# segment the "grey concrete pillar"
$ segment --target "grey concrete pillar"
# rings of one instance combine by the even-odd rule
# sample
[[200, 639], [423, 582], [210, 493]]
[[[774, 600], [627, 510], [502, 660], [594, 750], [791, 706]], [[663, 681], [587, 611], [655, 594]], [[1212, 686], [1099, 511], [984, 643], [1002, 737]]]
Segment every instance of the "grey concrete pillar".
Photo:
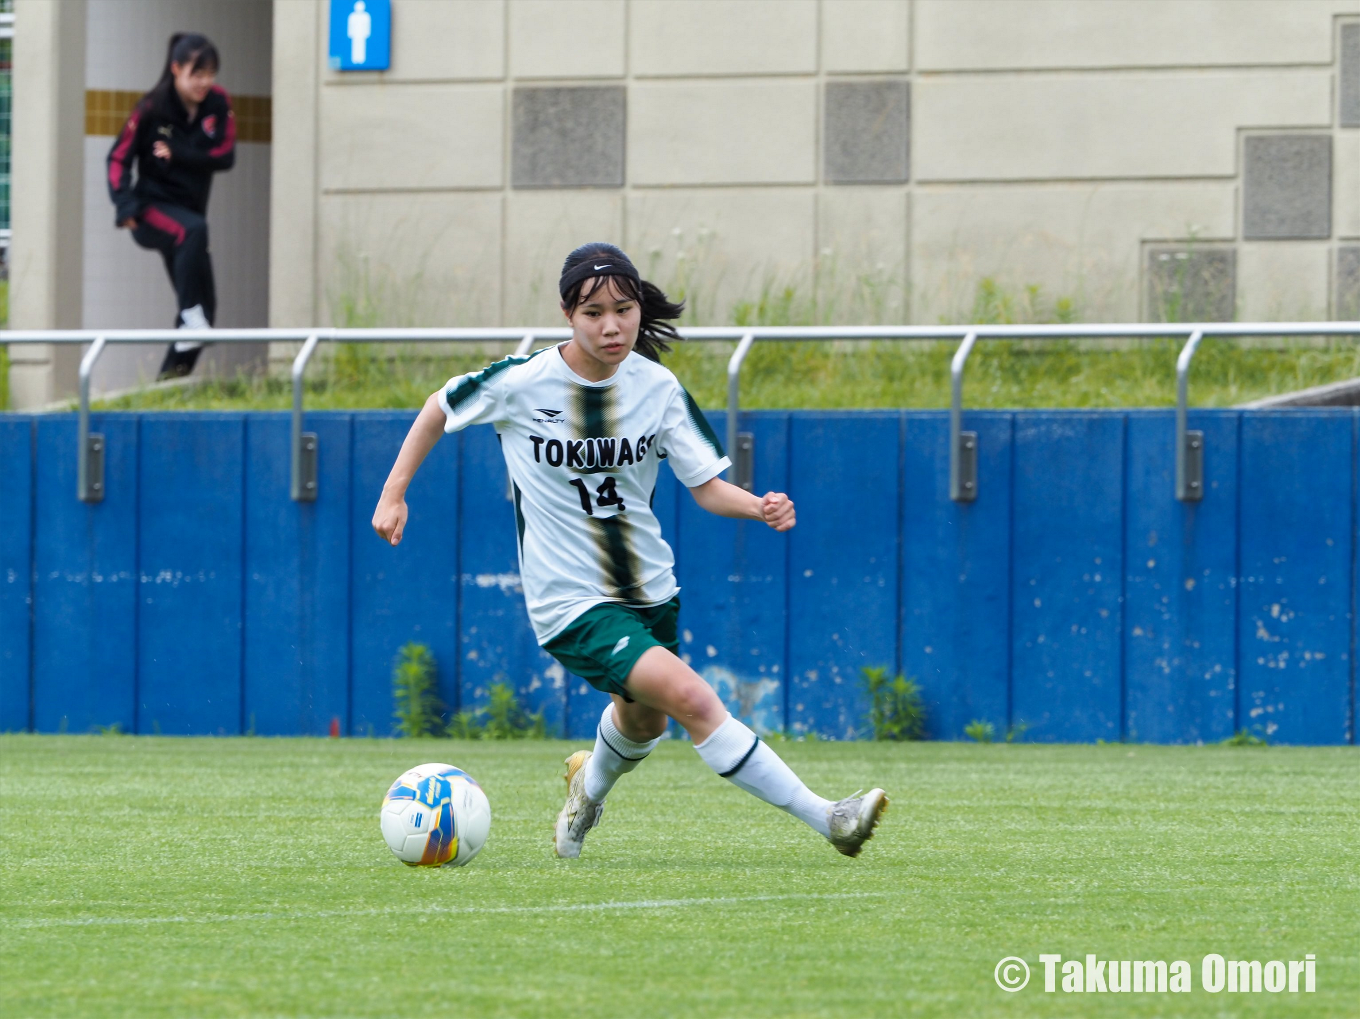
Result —
[[[82, 321], [83, 192], [86, 0], [17, 0], [13, 51], [12, 230], [10, 277], [10, 326], [17, 329], [80, 328]], [[80, 352], [75, 346], [11, 345], [10, 387], [14, 409], [37, 407], [75, 393]]]
[[325, 5], [315, 0], [274, 4], [273, 51], [273, 119], [271, 164], [269, 324], [274, 327], [307, 326], [318, 322], [316, 229], [318, 190], [318, 107], [321, 78], [320, 56], [324, 45]]

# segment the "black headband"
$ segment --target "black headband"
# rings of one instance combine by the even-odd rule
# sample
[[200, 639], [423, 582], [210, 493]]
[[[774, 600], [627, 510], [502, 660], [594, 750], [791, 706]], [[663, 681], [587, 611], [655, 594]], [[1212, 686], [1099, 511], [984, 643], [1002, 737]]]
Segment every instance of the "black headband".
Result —
[[604, 276], [625, 276], [640, 284], [641, 280], [637, 270], [628, 259], [616, 256], [602, 255], [584, 261], [564, 272], [559, 281], [559, 294], [564, 300], [571, 289], [588, 278]]

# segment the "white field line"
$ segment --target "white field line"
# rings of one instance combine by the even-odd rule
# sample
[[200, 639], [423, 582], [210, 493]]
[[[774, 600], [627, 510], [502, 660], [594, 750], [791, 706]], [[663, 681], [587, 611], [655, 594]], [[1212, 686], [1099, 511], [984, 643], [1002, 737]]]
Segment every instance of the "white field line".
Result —
[[706, 897], [524, 906], [405, 906], [369, 909], [229, 914], [208, 914], [197, 916], [103, 917], [0, 920], [0, 929], [16, 930], [23, 929], [98, 926], [144, 926], [166, 924], [205, 924], [283, 920], [306, 920], [391, 915], [444, 914], [532, 914], [693, 908], [712, 905], [719, 906], [765, 902], [839, 900], [884, 897], [900, 893], [883, 891], [879, 892], [797, 893], [773, 895]]

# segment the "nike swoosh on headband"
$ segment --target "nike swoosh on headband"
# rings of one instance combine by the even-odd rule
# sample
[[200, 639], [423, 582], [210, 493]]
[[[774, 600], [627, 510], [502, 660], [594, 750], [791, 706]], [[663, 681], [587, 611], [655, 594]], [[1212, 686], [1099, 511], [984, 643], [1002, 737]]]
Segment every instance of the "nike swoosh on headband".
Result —
[[612, 264], [607, 264], [605, 265], [598, 265], [594, 266], [594, 270], [599, 270], [612, 267]]

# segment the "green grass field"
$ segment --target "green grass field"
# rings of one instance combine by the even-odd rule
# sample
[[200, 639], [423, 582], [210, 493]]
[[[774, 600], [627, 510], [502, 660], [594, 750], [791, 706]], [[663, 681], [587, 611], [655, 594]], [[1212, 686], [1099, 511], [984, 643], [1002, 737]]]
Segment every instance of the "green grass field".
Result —
[[[894, 799], [878, 835], [858, 860], [843, 859], [798, 823], [713, 776], [686, 743], [666, 743], [612, 794], [605, 821], [578, 862], [553, 859], [549, 831], [561, 797], [561, 761], [573, 743], [179, 738], [0, 736], [0, 1015], [35, 1015], [1070, 1016], [1113, 1015], [1360, 1015], [1360, 756], [1354, 748], [1167, 748], [1138, 746], [780, 743], [776, 746], [817, 791], [838, 795], [881, 783]], [[384, 788], [406, 767], [431, 759], [460, 764], [481, 780], [493, 805], [492, 835], [483, 853], [464, 870], [417, 870], [398, 864], [381, 839], [376, 813]], [[1045, 994], [1038, 955], [1191, 961], [1195, 990], [1188, 994]], [[1200, 989], [1200, 959], [1209, 952], [1250, 960], [1318, 958], [1316, 994], [1210, 994]], [[1015, 954], [1035, 969], [1028, 988], [1008, 995], [992, 979], [996, 962]]]

